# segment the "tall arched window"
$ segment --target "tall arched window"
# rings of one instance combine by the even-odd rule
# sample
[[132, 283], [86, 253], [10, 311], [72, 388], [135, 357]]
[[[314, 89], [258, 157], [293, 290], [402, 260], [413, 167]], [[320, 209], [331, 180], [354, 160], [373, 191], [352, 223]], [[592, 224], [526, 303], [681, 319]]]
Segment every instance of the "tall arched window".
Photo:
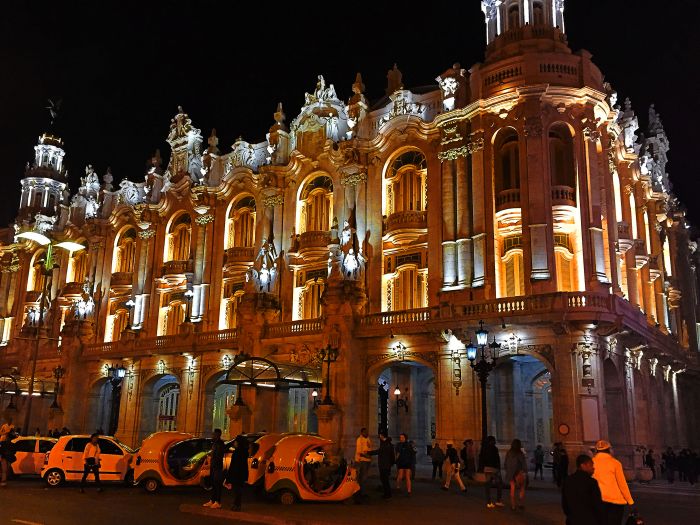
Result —
[[301, 291], [300, 302], [300, 319], [312, 319], [320, 317], [322, 314], [322, 295], [325, 288], [325, 280], [320, 278], [315, 278], [306, 282], [305, 285]]
[[426, 307], [427, 305], [427, 275], [425, 271], [421, 270], [415, 265], [407, 265], [398, 268], [393, 277], [389, 280], [387, 290], [387, 306], [389, 311], [405, 310]]
[[67, 282], [75, 282], [80, 283], [84, 282], [87, 274], [88, 258], [88, 254], [86, 250], [82, 250], [75, 253], [69, 258], [67, 277]]
[[160, 335], [171, 335], [179, 333], [179, 327], [185, 320], [187, 304], [179, 301], [174, 301], [162, 310], [164, 310], [162, 318], [161, 331]]
[[518, 3], [513, 5], [508, 8], [508, 29], [511, 30], [518, 28], [520, 25], [520, 15]]
[[576, 184], [575, 163], [574, 154], [573, 139], [568, 127], [562, 124], [556, 124], [550, 129], [549, 136], [550, 170], [551, 180], [552, 186], [566, 186], [573, 189]]
[[228, 232], [226, 248], [241, 247], [253, 247], [255, 242], [256, 206], [255, 199], [251, 196], [246, 196], [238, 200], [232, 207], [227, 220], [227, 228]]
[[427, 194], [426, 190], [427, 164], [425, 157], [420, 151], [412, 150], [402, 154], [394, 160], [390, 168], [387, 172], [386, 195], [386, 205], [387, 215], [400, 212], [411, 211], [425, 211], [427, 206]]
[[501, 295], [505, 297], [511, 297], [525, 295], [525, 274], [521, 235], [514, 235], [503, 239], [503, 250], [501, 278]]
[[111, 330], [108, 335], [110, 336], [108, 340], [112, 341], [116, 341], [120, 339], [122, 332], [128, 327], [129, 319], [129, 314], [128, 310], [118, 309], [112, 317]]
[[46, 278], [42, 271], [42, 261], [46, 256], [45, 250], [39, 250], [34, 256], [32, 260], [32, 264], [29, 278], [27, 284], [27, 291], [35, 291], [39, 292], [43, 291], [44, 284]]
[[533, 25], [543, 25], [545, 22], [545, 16], [543, 4], [540, 2], [533, 2]]
[[496, 143], [496, 178], [495, 185], [497, 194], [503, 191], [520, 189], [519, 155], [518, 134], [511, 128], [501, 132]]
[[134, 271], [135, 258], [136, 252], [135, 248], [136, 244], [136, 230], [133, 228], [129, 228], [118, 237], [114, 252], [113, 261], [113, 273], [122, 272], [130, 273]]
[[298, 223], [297, 224], [299, 233], [314, 231], [329, 231], [333, 212], [333, 183], [329, 176], [320, 175], [308, 182], [304, 187], [300, 195]]
[[191, 217], [187, 214], [182, 214], [175, 220], [171, 224], [168, 232], [166, 246], [166, 254], [165, 261], [186, 261], [190, 259], [191, 222]]
[[226, 304], [225, 323], [225, 327], [229, 329], [238, 327], [238, 308], [240, 304], [244, 294], [244, 292], [242, 288], [235, 292], [231, 297], [227, 299]]
[[567, 292], [570, 291], [575, 291], [576, 286], [575, 271], [574, 273], [575, 266], [572, 253], [568, 248], [561, 246], [555, 246], [555, 259], [557, 286], [557, 291]]

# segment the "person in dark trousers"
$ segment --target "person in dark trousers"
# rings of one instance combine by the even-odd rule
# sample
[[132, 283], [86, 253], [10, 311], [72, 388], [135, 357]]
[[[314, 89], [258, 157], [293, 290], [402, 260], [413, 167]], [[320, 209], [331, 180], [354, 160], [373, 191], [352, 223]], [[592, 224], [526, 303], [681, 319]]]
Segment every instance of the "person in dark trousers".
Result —
[[87, 478], [90, 472], [93, 472], [98, 493], [102, 491], [99, 475], [100, 461], [99, 435], [97, 433], [93, 433], [90, 440], [86, 445], [82, 455], [84, 466], [84, 470], [80, 486], [80, 492], [83, 493]]
[[431, 480], [436, 480], [436, 474], [439, 475], [439, 479], [441, 480], [443, 476], [443, 464], [445, 459], [445, 455], [438, 442], [432, 447], [430, 454], [433, 467]]
[[462, 473], [468, 477], [469, 479], [473, 479], [474, 475], [476, 471], [476, 465], [474, 448], [474, 444], [472, 439], [466, 439], [463, 443], [463, 447], [460, 452], [460, 457], [462, 461]]
[[559, 461], [557, 465], [557, 486], [560, 487], [563, 481], [568, 475], [569, 463], [569, 459], [568, 454], [564, 447], [560, 445], [559, 452]]
[[645, 465], [649, 468], [651, 469], [652, 475], [652, 479], [656, 479], [655, 463], [655, 459], [653, 453], [653, 449], [649, 449], [646, 454], [644, 460]]
[[[485, 494], [488, 508], [492, 509], [498, 506], [503, 508], [502, 495], [501, 462], [499, 452], [496, 446], [496, 440], [494, 436], [488, 436], [482, 446], [480, 456], [480, 467], [485, 476]], [[491, 490], [492, 486], [496, 486], [497, 498], [495, 504], [491, 497]]]
[[231, 510], [237, 511], [241, 511], [243, 489], [248, 479], [248, 468], [249, 446], [248, 439], [244, 436], [238, 435], [235, 440], [235, 448], [232, 455], [228, 471], [227, 471], [225, 488], [233, 490], [234, 496], [234, 503]]
[[674, 483], [675, 472], [676, 466], [676, 457], [674, 452], [671, 447], [668, 447], [666, 452], [662, 455], [663, 467], [668, 483], [670, 484]]
[[576, 471], [562, 482], [562, 506], [566, 519], [566, 525], [605, 525], [603, 517], [603, 503], [598, 482], [592, 477], [595, 469], [591, 456], [584, 454], [576, 457]]
[[534, 479], [537, 479], [537, 473], [540, 472], [540, 479], [543, 480], [544, 478], [543, 472], [544, 456], [544, 451], [542, 445], [538, 444], [534, 452], [533, 460], [535, 468], [534, 471]]
[[385, 432], [380, 432], [379, 436], [380, 442], [379, 448], [375, 450], [369, 451], [368, 455], [378, 455], [378, 466], [383, 492], [383, 497], [387, 499], [392, 497], [390, 482], [391, 469], [395, 462], [395, 454], [391, 439]]
[[221, 437], [222, 433], [220, 429], [215, 429], [213, 433], [210, 455], [210, 481], [212, 488], [211, 499], [202, 506], [218, 509], [221, 508], [221, 496], [224, 479], [224, 474], [223, 463], [225, 451], [225, 445]]

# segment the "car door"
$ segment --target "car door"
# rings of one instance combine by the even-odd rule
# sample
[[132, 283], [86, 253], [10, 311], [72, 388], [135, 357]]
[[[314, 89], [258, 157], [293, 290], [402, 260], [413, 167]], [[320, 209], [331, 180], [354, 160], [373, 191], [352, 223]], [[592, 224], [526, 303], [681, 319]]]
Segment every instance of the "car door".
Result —
[[72, 481], [81, 480], [84, 468], [84, 463], [82, 458], [85, 447], [89, 441], [89, 437], [74, 437], [67, 442], [62, 454], [62, 467], [67, 481]]
[[109, 439], [99, 438], [100, 456], [100, 478], [109, 481], [122, 481], [128, 467], [125, 454], [119, 446]]
[[47, 439], [37, 439], [37, 446], [34, 455], [34, 460], [35, 472], [38, 476], [40, 474], [43, 467], [45, 458], [45, 454], [53, 448], [55, 441]]
[[33, 453], [35, 449], [37, 440], [32, 438], [30, 439], [19, 439], [14, 442], [16, 460], [12, 464], [13, 472], [18, 475], [33, 474], [34, 472], [34, 462]]

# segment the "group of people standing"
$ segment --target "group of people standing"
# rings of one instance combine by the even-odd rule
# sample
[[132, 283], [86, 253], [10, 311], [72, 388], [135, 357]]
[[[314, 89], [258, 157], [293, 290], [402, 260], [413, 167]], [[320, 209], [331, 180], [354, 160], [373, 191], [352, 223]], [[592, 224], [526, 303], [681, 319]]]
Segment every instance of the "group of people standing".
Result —
[[[661, 457], [661, 473], [667, 479], [668, 483], [674, 483], [677, 472], [679, 481], [684, 482], [688, 482], [693, 486], [697, 481], [700, 470], [700, 457], [693, 451], [689, 449], [681, 449], [677, 455], [671, 447], [668, 447]], [[653, 454], [653, 450], [650, 449], [645, 456], [644, 462], [647, 467], [651, 468], [653, 477], [656, 478], [655, 463], [655, 459]]]
[[396, 487], [398, 491], [401, 487], [401, 482], [404, 481], [407, 495], [410, 496], [412, 492], [412, 482], [415, 477], [415, 472], [417, 451], [414, 442], [410, 441], [405, 433], [400, 434], [399, 441], [395, 447], [386, 432], [380, 432], [379, 437], [380, 441], [378, 449], [372, 449], [367, 429], [362, 428], [356, 442], [355, 462], [358, 472], [358, 481], [360, 489], [355, 498], [358, 503], [362, 503], [367, 496], [366, 491], [366, 482], [369, 472], [369, 467], [371, 463], [371, 456], [377, 456], [379, 473], [384, 498], [392, 498], [392, 492], [390, 480], [392, 468], [395, 464], [397, 468]]

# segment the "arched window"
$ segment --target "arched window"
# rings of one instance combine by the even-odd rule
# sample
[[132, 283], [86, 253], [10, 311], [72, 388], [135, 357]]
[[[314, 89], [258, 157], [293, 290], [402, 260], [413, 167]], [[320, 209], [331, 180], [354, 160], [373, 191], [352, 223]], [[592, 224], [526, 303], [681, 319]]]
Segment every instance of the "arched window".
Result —
[[533, 2], [533, 25], [543, 25], [545, 22], [545, 17], [543, 4], [540, 2]]
[[298, 222], [297, 223], [299, 233], [314, 231], [329, 231], [333, 212], [333, 183], [329, 176], [322, 175], [316, 177], [305, 185], [300, 195]]
[[427, 194], [426, 190], [427, 164], [425, 157], [420, 151], [412, 150], [402, 154], [394, 160], [390, 168], [387, 172], [386, 195], [386, 205], [387, 215], [394, 213], [409, 211], [425, 211], [427, 206]]
[[520, 17], [519, 8], [518, 4], [513, 4], [508, 10], [508, 29], [511, 30], [518, 28], [520, 25]]
[[390, 278], [387, 287], [387, 310], [392, 311], [404, 310], [427, 307], [427, 276], [426, 271], [418, 269], [417, 265], [407, 265], [397, 269], [393, 277]]
[[325, 280], [321, 278], [316, 277], [307, 281], [300, 293], [299, 308], [299, 319], [312, 319], [321, 317], [322, 313], [322, 295], [325, 288]]
[[172, 261], [186, 261], [190, 259], [191, 220], [189, 214], [182, 214], [171, 224], [167, 237], [165, 262]]
[[42, 261], [46, 256], [45, 250], [41, 250], [36, 253], [33, 258], [29, 278], [27, 284], [27, 291], [33, 291], [42, 292], [43, 290], [46, 278], [42, 270]]
[[508, 190], [515, 190], [520, 188], [519, 155], [518, 134], [512, 129], [508, 129], [501, 132], [499, 138], [496, 143], [496, 194]]
[[113, 261], [113, 273], [122, 272], [130, 273], [134, 271], [135, 258], [136, 252], [135, 248], [136, 244], [136, 231], [134, 228], [130, 228], [118, 237], [114, 252]]
[[157, 431], [173, 431], [177, 430], [176, 419], [179, 401], [180, 389], [179, 385], [175, 383], [171, 383], [163, 388], [159, 394], [159, 406], [157, 420]]
[[555, 246], [555, 259], [557, 286], [557, 290], [562, 292], [575, 291], [576, 285], [576, 281], [574, 271], [574, 266], [573, 255], [569, 250], [569, 249], [562, 246]]
[[74, 282], [81, 283], [85, 281], [87, 273], [88, 254], [86, 250], [82, 250], [75, 253], [70, 257], [68, 265], [67, 277], [66, 282]]
[[226, 248], [241, 247], [253, 247], [255, 242], [256, 208], [255, 199], [251, 196], [247, 196], [238, 200], [232, 207], [227, 220], [227, 229], [228, 231]]
[[551, 182], [552, 186], [566, 186], [573, 189], [576, 184], [575, 166], [573, 140], [569, 128], [561, 124], [556, 124], [550, 129], [549, 136], [550, 168]]
[[225, 322], [225, 328], [230, 329], [238, 327], [238, 308], [240, 304], [244, 294], [242, 287], [234, 293], [231, 297], [227, 299], [226, 303]]
[[511, 297], [520, 296], [525, 294], [525, 277], [524, 260], [522, 246], [522, 237], [519, 235], [504, 238], [504, 254], [502, 258], [501, 287], [501, 295], [505, 297]]
[[128, 310], [118, 309], [112, 317], [111, 329], [108, 340], [111, 341], [115, 341], [119, 340], [123, 331], [128, 327], [129, 319], [129, 314]]
[[185, 319], [187, 305], [180, 301], [174, 301], [161, 309], [161, 321], [158, 335], [173, 335], [179, 333], [179, 328]]

